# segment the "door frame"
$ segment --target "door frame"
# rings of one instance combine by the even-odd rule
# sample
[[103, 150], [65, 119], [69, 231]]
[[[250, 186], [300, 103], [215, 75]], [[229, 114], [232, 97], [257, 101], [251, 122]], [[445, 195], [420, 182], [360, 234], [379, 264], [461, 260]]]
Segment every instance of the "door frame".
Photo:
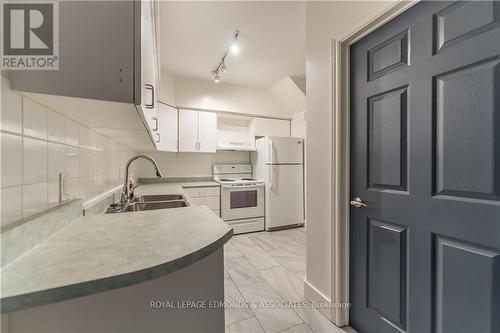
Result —
[[[372, 19], [362, 24], [341, 40], [331, 39], [331, 64], [332, 73], [331, 77], [332, 97], [332, 127], [333, 131], [332, 140], [332, 191], [331, 195], [332, 231], [332, 304], [349, 302], [349, 262], [350, 220], [349, 213], [350, 207], [349, 203], [350, 199], [350, 61], [350, 46], [367, 35], [421, 1], [415, 0], [406, 1], [402, 0], [397, 2], [389, 8], [378, 14]], [[331, 314], [331, 321], [339, 327], [349, 325], [349, 309], [333, 307]]]

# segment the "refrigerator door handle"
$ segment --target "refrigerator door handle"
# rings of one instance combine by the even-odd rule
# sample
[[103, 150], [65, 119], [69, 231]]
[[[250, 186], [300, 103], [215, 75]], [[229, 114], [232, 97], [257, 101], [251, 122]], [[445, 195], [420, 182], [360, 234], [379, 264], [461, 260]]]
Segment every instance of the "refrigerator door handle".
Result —
[[273, 143], [271, 139], [269, 139], [270, 158], [271, 165], [270, 176], [270, 189], [272, 189], [274, 180], [274, 174], [273, 176], [274, 170], [274, 165], [271, 163], [274, 163]]

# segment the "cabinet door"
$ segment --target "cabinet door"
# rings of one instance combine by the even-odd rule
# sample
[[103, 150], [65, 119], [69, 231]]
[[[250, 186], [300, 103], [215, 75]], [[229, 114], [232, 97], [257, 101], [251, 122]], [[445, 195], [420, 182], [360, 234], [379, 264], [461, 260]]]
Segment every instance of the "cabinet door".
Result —
[[135, 90], [134, 81], [134, 49], [141, 46], [134, 43], [135, 21], [135, 1], [59, 1], [59, 44], [60, 61], [58, 70], [14, 70], [9, 72], [12, 89], [31, 92], [129, 103], [133, 103]]
[[157, 135], [154, 133], [158, 131], [158, 115], [156, 109], [157, 90], [156, 69], [156, 59], [155, 32], [154, 11], [153, 2], [149, 0], [142, 0], [141, 3], [141, 99], [140, 108], [153, 136]]
[[290, 131], [291, 127], [290, 126], [290, 121], [286, 120], [273, 120], [274, 130], [274, 136], [286, 137], [290, 137]]
[[166, 105], [158, 103], [157, 111], [158, 113], [158, 130], [159, 142], [157, 145], [157, 150], [162, 151], [177, 152], [178, 148], [177, 142], [178, 138], [178, 111], [176, 108]]
[[216, 152], [217, 130], [217, 114], [212, 112], [201, 112], [200, 110], [199, 115], [198, 123], [199, 129], [199, 152]]
[[179, 152], [197, 152], [198, 144], [198, 112], [196, 111], [179, 110], [179, 121], [178, 136], [179, 140], [178, 144]]

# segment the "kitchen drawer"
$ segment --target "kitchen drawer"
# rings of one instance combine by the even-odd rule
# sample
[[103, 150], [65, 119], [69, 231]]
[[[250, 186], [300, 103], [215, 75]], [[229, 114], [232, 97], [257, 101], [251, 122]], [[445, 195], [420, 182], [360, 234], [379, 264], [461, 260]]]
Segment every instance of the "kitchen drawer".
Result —
[[220, 197], [204, 197], [204, 205], [208, 206], [210, 209], [215, 210], [219, 210], [220, 208]]
[[220, 196], [220, 187], [198, 187], [196, 188], [184, 188], [184, 189], [190, 196], [194, 198], [199, 197], [213, 197]]
[[204, 205], [204, 198], [194, 197], [192, 197], [192, 202], [196, 205]]
[[219, 210], [220, 208], [220, 197], [194, 197], [193, 196], [192, 201], [195, 205], [204, 205], [208, 207], [213, 210]]

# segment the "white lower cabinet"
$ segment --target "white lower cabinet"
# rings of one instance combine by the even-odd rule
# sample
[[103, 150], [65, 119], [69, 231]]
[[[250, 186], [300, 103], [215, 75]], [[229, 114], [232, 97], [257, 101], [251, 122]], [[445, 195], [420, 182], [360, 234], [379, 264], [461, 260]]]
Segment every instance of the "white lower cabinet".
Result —
[[204, 205], [211, 209], [217, 216], [220, 216], [220, 187], [206, 187], [184, 188], [184, 190], [192, 197], [192, 202], [198, 205]]

